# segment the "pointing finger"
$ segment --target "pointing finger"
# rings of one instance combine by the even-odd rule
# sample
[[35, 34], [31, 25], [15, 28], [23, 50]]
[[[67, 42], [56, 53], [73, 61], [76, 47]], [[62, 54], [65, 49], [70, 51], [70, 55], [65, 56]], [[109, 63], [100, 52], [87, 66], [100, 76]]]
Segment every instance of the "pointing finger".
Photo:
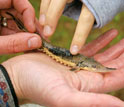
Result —
[[91, 30], [94, 23], [94, 16], [92, 14], [85, 5], [82, 7], [82, 9], [79, 19], [75, 33], [73, 38], [71, 46], [70, 51], [72, 54], [77, 54], [80, 50], [84, 44]]
[[47, 11], [50, 4], [50, 1], [52, 0], [41, 0], [40, 11], [40, 16], [39, 21], [41, 25], [44, 25], [45, 24], [46, 16]]
[[57, 23], [60, 17], [61, 16], [67, 1], [68, 0], [52, 0], [48, 9], [46, 16], [46, 20], [44, 28], [43, 33], [45, 36], [51, 36], [54, 32], [57, 25]]

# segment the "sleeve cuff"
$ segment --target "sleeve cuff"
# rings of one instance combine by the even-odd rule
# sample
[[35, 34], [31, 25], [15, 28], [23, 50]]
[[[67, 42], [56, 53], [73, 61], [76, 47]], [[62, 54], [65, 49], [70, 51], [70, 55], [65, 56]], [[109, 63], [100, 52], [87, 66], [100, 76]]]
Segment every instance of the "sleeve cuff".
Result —
[[18, 105], [18, 101], [16, 95], [12, 84], [8, 74], [5, 68], [1, 65], [0, 66], [0, 107], [20, 107]]
[[75, 0], [71, 3], [66, 5], [66, 7], [63, 14], [66, 16], [67, 16], [76, 20], [80, 19], [79, 18], [79, 17], [81, 10], [82, 4], [84, 3], [93, 14], [96, 20], [96, 23], [94, 25], [95, 28], [100, 28], [106, 24], [113, 19], [116, 14], [124, 10], [124, 0], [112, 0], [114, 1], [106, 0], [84, 0], [78, 1], [80, 0]]
[[75, 0], [71, 3], [67, 4], [64, 10], [63, 15], [71, 18], [75, 20], [78, 20], [79, 19], [80, 11], [81, 13], [82, 2], [78, 0]]

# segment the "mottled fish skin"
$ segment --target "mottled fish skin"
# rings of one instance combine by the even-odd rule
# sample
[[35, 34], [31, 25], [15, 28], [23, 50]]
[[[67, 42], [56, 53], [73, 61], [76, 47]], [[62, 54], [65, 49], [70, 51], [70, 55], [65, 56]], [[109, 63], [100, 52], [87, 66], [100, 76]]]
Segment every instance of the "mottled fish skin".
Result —
[[[38, 49], [37, 50], [37, 51], [41, 51], [45, 53], [53, 59], [54, 59], [58, 62], [64, 65], [69, 66], [75, 71], [84, 70], [96, 72], [102, 72], [102, 73], [106, 72], [110, 72], [117, 69], [113, 68], [111, 68], [105, 67], [101, 64], [96, 61], [92, 58], [87, 57], [80, 54], [74, 55], [71, 54], [70, 51], [64, 48], [57, 47], [52, 45], [47, 42], [42, 38], [42, 47]], [[17, 25], [19, 29], [25, 32], [27, 32], [27, 30], [24, 26], [24, 25], [19, 19], [15, 18], [12, 14], [7, 12], [7, 14], [11, 16]], [[38, 34], [40, 33], [35, 32]]]
[[[63, 59], [69, 62], [73, 62], [72, 63], [64, 64], [71, 67], [76, 71], [77, 70], [86, 70], [96, 72], [110, 72], [117, 69], [113, 68], [110, 68], [106, 67], [94, 60], [94, 58], [90, 58], [86, 56], [80, 54], [74, 55], [71, 54], [70, 51], [64, 48], [62, 48], [54, 46], [43, 40], [43, 47], [47, 49], [48, 49], [48, 51], [52, 53], [49, 53], [54, 55], [50, 56], [58, 62], [62, 63], [63, 60], [60, 60]], [[61, 59], [55, 58], [53, 57], [57, 56], [61, 58]], [[75, 64], [72, 64], [73, 63]]]

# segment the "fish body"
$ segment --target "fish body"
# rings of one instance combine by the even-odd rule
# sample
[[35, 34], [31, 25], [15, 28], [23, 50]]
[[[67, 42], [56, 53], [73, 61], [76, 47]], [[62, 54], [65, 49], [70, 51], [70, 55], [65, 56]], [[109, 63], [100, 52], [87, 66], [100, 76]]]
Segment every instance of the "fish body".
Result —
[[70, 53], [70, 51], [64, 48], [57, 47], [50, 44], [44, 40], [43, 41], [43, 46], [37, 50], [40, 51], [41, 51], [45, 53], [53, 59], [62, 64], [68, 66], [72, 68], [71, 70], [77, 71], [82, 70], [92, 71], [95, 72], [109, 72], [117, 69], [113, 68], [109, 68], [104, 66], [98, 62], [93, 59], [95, 58], [90, 58], [81, 54], [73, 55]]

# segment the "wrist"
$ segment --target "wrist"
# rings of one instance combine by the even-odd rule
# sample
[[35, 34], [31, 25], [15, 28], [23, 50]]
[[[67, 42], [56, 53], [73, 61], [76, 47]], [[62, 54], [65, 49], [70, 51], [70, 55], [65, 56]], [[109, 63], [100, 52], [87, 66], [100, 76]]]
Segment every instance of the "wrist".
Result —
[[19, 104], [23, 104], [29, 101], [24, 100], [24, 98], [20, 87], [18, 83], [19, 83], [19, 79], [18, 76], [19, 78], [17, 69], [15, 69], [14, 70], [13, 65], [10, 60], [3, 62], [2, 64], [5, 68], [7, 72], [12, 83], [14, 89], [19, 102]]

